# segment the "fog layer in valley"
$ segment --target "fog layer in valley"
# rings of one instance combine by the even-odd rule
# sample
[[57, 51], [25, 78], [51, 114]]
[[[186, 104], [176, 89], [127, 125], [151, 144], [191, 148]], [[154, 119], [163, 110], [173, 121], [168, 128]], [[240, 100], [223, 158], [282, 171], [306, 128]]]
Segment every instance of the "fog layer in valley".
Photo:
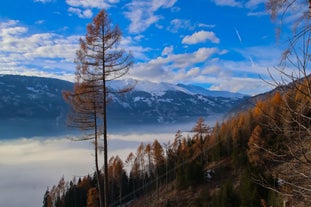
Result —
[[[0, 137], [0, 164], [1, 168], [0, 175], [0, 206], [13, 207], [19, 206], [30, 207], [38, 207], [42, 206], [43, 196], [47, 188], [57, 184], [61, 177], [65, 176], [65, 180], [71, 180], [75, 177], [85, 176], [94, 172], [94, 157], [93, 144], [89, 141], [71, 141], [70, 138], [77, 137], [80, 133], [76, 131], [73, 135], [65, 135], [63, 131], [60, 136], [56, 128], [44, 126], [38, 122], [38, 126], [28, 125], [16, 125], [6, 130], [8, 137]], [[174, 139], [175, 134], [179, 129], [187, 134], [195, 124], [195, 122], [175, 125], [165, 124], [156, 127], [151, 125], [142, 126], [125, 126], [118, 131], [116, 127], [108, 136], [109, 152], [109, 157], [117, 155], [124, 161], [130, 152], [135, 152], [140, 142], [149, 143], [156, 139], [161, 143], [166, 143], [170, 140]], [[216, 117], [211, 117], [205, 121], [211, 126], [215, 124]], [[40, 134], [40, 129], [43, 133], [42, 136], [29, 136], [35, 134]], [[24, 133], [27, 135], [18, 137], [17, 135]], [[3, 130], [1, 128], [1, 134], [5, 134]], [[38, 130], [36, 133], [30, 130]], [[104, 163], [100, 160], [101, 165]], [[56, 134], [54, 137], [50, 135]], [[99, 157], [103, 157], [102, 153]], [[10, 131], [15, 133], [9, 133]]]

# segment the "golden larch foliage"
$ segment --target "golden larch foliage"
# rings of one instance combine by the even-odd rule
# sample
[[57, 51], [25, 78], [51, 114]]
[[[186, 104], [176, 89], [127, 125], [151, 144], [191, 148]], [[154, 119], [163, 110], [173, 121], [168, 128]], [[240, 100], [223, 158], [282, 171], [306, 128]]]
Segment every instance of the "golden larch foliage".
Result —
[[276, 92], [274, 96], [273, 96], [271, 100], [272, 104], [277, 105], [277, 106], [281, 104], [282, 102], [282, 97], [280, 93], [278, 92]]
[[253, 132], [250, 138], [249, 139], [248, 146], [249, 148], [247, 152], [248, 156], [249, 162], [255, 166], [261, 166], [263, 163], [262, 155], [262, 151], [261, 149], [264, 145], [264, 140], [262, 137], [262, 129], [258, 124], [253, 131]]
[[97, 188], [91, 188], [88, 190], [87, 199], [87, 207], [98, 207], [99, 205], [99, 198], [98, 193], [96, 189]]

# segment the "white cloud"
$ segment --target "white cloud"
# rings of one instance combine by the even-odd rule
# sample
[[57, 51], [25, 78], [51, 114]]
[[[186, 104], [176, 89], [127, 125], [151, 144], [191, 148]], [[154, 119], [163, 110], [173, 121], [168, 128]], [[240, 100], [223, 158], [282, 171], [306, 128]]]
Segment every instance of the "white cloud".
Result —
[[178, 1], [176, 0], [152, 0], [151, 3], [153, 12], [154, 11], [155, 11], [162, 7], [165, 8], [170, 8]]
[[19, 22], [18, 20], [9, 20], [5, 22], [0, 22], [0, 28], [4, 28], [17, 25]]
[[259, 11], [257, 12], [250, 12], [246, 15], [249, 16], [254, 16], [259, 17], [268, 15], [270, 14], [266, 11]]
[[[26, 57], [30, 58], [45, 57], [49, 58], [51, 56], [65, 59], [71, 62], [74, 58], [78, 43], [78, 36], [66, 37], [54, 33], [50, 33], [28, 34], [28, 28], [15, 25], [12, 25], [8, 27], [0, 27], [0, 36], [2, 44], [0, 46], [0, 51], [5, 52], [9, 52], [12, 54], [22, 54]], [[44, 50], [47, 48], [51, 49], [48, 51]]]
[[[247, 78], [233, 77], [229, 77], [227, 78], [223, 78], [222, 82], [217, 81], [213, 86], [208, 89], [212, 90], [225, 91], [238, 92], [243, 94], [254, 95], [258, 94], [258, 92], [262, 93], [267, 91], [272, 90], [272, 86], [268, 84], [261, 79], [257, 78]], [[256, 93], [253, 92], [256, 91]]]
[[46, 23], [45, 22], [45, 20], [39, 20], [35, 22], [35, 24], [39, 24], [38, 25]]
[[8, 37], [12, 35], [13, 37], [13, 35], [18, 36], [22, 34], [23, 34], [28, 31], [28, 29], [24, 27], [15, 26], [13, 27], [4, 27], [4, 28], [2, 27], [0, 32], [0, 36], [4, 37], [2, 38]]
[[169, 47], [165, 47], [162, 52], [161, 55], [163, 56], [172, 54], [173, 50], [174, 50], [174, 46], [167, 46]]
[[[75, 66], [74, 61], [76, 51], [79, 47], [79, 38], [82, 36], [65, 36], [54, 33], [43, 33], [31, 34], [28, 28], [26, 27], [19, 26], [19, 22], [11, 20], [0, 24], [0, 74], [16, 74], [32, 76], [50, 77], [73, 81], [74, 79]], [[146, 53], [151, 49], [142, 47], [139, 42], [144, 37], [140, 35], [135, 38], [128, 36], [123, 37], [120, 43], [120, 47], [123, 48], [132, 53], [136, 60], [147, 60]]]
[[203, 75], [216, 75], [220, 73], [221, 72], [221, 68], [219, 66], [215, 65], [211, 65], [209, 66], [208, 66], [204, 68], [200, 69], [203, 71], [201, 71]]
[[109, 3], [114, 4], [119, 3], [121, 1], [119, 0], [108, 0]]
[[208, 24], [200, 23], [199, 22], [198, 27], [202, 27], [205, 28], [203, 27], [208, 28], [213, 28], [217, 25], [212, 24]]
[[176, 6], [175, 6], [171, 8], [171, 10], [173, 13], [177, 13], [177, 12], [181, 11], [181, 8]]
[[145, 48], [140, 45], [139, 42], [144, 37], [140, 35], [138, 35], [133, 38], [130, 36], [122, 37], [120, 44], [120, 47], [125, 49], [133, 55], [136, 60], [145, 60], [147, 59], [146, 55], [147, 54], [145, 53], [152, 49], [148, 48]]
[[194, 77], [200, 74], [201, 73], [201, 69], [199, 67], [195, 67], [190, 69], [189, 69], [186, 74], [187, 77]]
[[136, 35], [135, 37], [134, 35], [134, 40], [137, 41], [139, 41], [145, 38], [145, 36], [143, 35]]
[[[103, 0], [66, 0], [66, 2], [69, 6], [74, 7], [92, 8], [96, 8], [101, 9], [109, 8], [110, 6], [111, 5], [105, 2], [107, 1]], [[118, 1], [116, 0], [114, 1], [110, 0], [109, 3], [118, 3]]]
[[146, 12], [141, 9], [141, 8], [136, 10], [134, 9], [133, 8], [131, 12], [126, 13], [126, 16], [130, 19], [131, 23], [129, 27], [129, 31], [132, 33], [137, 33], [142, 32], [148, 28], [151, 25], [157, 22], [160, 18], [161, 17], [157, 16], [150, 12]]
[[107, 0], [109, 1], [103, 0], [66, 0], [66, 2], [69, 6], [69, 7], [68, 11], [72, 14], [75, 14], [81, 18], [91, 18], [93, 15], [93, 13], [91, 9], [107, 9], [111, 7], [113, 5], [119, 3], [119, 0]]
[[131, 22], [129, 27], [129, 31], [132, 33], [137, 33], [145, 31], [148, 28], [153, 24], [157, 23], [162, 17], [154, 14], [156, 11], [161, 8], [169, 8], [173, 7], [177, 0], [153, 0], [149, 1], [141, 0], [133, 0], [131, 3], [127, 4], [128, 10], [125, 14], [125, 15]]
[[179, 30], [183, 29], [190, 30], [194, 30], [195, 26], [191, 24], [191, 21], [190, 20], [182, 19], [174, 19], [170, 21], [170, 24], [167, 28], [167, 30], [173, 33], [177, 33]]
[[214, 55], [218, 55], [223, 51], [220, 51], [216, 48], [201, 48], [191, 53], [178, 54], [174, 54], [172, 48], [168, 47], [161, 52], [167, 56], [161, 56], [144, 63], [139, 63], [135, 64], [131, 72], [131, 76], [138, 79], [151, 79], [154, 81], [162, 82], [160, 81], [167, 82], [176, 83], [188, 80], [189, 76], [193, 76], [198, 64], [203, 64], [207, 61]]
[[[244, 60], [236, 62], [217, 59], [224, 55], [234, 51], [221, 50], [214, 48], [201, 48], [189, 53], [182, 53], [174, 54], [175, 50], [173, 46], [167, 46], [161, 52], [160, 56], [147, 62], [135, 64], [129, 75], [134, 78], [141, 79], [151, 79], [155, 81], [162, 81], [176, 83], [181, 82], [196, 83], [207, 83], [212, 80], [212, 89], [227, 90], [231, 91], [238, 90], [252, 94], [259, 92], [263, 92], [264, 87], [259, 87], [262, 81], [258, 75], [266, 76], [267, 72], [267, 68], [277, 66], [281, 51], [273, 47], [257, 47], [240, 49], [235, 51], [244, 57]], [[72, 36], [66, 37], [53, 33], [46, 33], [30, 34], [27, 27], [19, 26], [18, 21], [11, 20], [6, 22], [1, 23], [0, 28], [0, 73], [5, 74], [14, 74], [51, 77], [73, 81], [75, 66], [73, 62], [78, 44], [79, 36]], [[132, 52], [136, 60], [147, 61], [146, 53], [152, 49], [142, 47], [139, 43], [143, 35], [136, 39], [130, 36], [122, 38], [120, 46]], [[230, 77], [235, 80], [240, 76], [244, 76], [247, 83], [251, 81], [256, 82], [257, 87], [249, 87], [241, 81], [234, 81], [230, 82]], [[226, 84], [220, 82], [228, 80]]]
[[168, 63], [172, 66], [176, 68], [185, 68], [193, 66], [194, 64], [201, 63], [205, 61], [211, 56], [214, 54], [216, 54], [220, 51], [216, 48], [199, 48], [198, 50], [192, 53], [178, 54], [174, 54], [170, 55], [166, 58], [162, 58], [158, 58], [158, 61], [161, 62], [161, 59], [163, 60], [162, 62], [164, 63]]
[[237, 7], [241, 7], [244, 5], [240, 2], [235, 0], [210, 0], [213, 2], [217, 5], [220, 6], [224, 6]]
[[70, 7], [68, 10], [69, 12], [77, 15], [78, 17], [83, 18], [91, 18], [93, 16], [93, 12], [89, 9], [87, 9], [83, 11], [81, 9], [77, 8]]
[[259, 5], [263, 5], [267, 3], [267, 1], [265, 0], [250, 0], [246, 3], [246, 7], [249, 8], [255, 8], [259, 6]]
[[[131, 72], [130, 77], [142, 80], [147, 79], [151, 79], [156, 82], [163, 82], [178, 83], [182, 82], [198, 84], [198, 83], [211, 85], [211, 90], [222, 90], [234, 92], [239, 92], [252, 95], [264, 92], [272, 88], [262, 79], [269, 81], [268, 68], [273, 68], [279, 64], [279, 60], [283, 51], [272, 45], [271, 46], [253, 47], [235, 50], [221, 50], [217, 48], [201, 48], [195, 51], [188, 53], [182, 53], [176, 54], [171, 46], [165, 47], [161, 52], [161, 56], [142, 63], [135, 64]], [[233, 53], [238, 54], [243, 58], [238, 61], [227, 60], [222, 57]], [[274, 72], [275, 77], [280, 76]], [[264, 52], [266, 51], [271, 51], [268, 53]]]
[[195, 33], [189, 36], [190, 35], [185, 36], [182, 41], [183, 44], [194, 44], [206, 42], [208, 40], [209, 40], [214, 43], [219, 43], [220, 41], [218, 37], [216, 36], [214, 32], [206, 31], [201, 30], [201, 31]]
[[[75, 53], [78, 48], [78, 44], [79, 36], [72, 36], [66, 37], [53, 33], [46, 33], [30, 34], [27, 27], [18, 26], [18, 21], [10, 21], [1, 23], [0, 28], [0, 66], [1, 70], [0, 73], [5, 74], [17, 74], [42, 75], [46, 77], [59, 77], [62, 79], [67, 78], [74, 73], [74, 66], [73, 61], [75, 57]], [[58, 59], [58, 63], [53, 63], [53, 65], [47, 60], [53, 60]], [[49, 69], [48, 73], [44, 68]]]
[[233, 0], [210, 0], [213, 2], [217, 5], [220, 6], [226, 6], [240, 8], [246, 8], [250, 10], [247, 15], [250, 16], [255, 16], [259, 17], [262, 16], [269, 15], [267, 10], [266, 9], [265, 4], [268, 2], [265, 0], [251, 0], [244, 2]]
[[171, 20], [169, 24], [166, 29], [171, 32], [173, 33], [177, 33], [181, 31], [179, 30], [184, 30], [191, 31], [198, 27], [201, 28], [213, 28], [217, 25], [212, 24], [198, 23], [195, 24], [193, 23], [188, 19], [180, 19], [174, 18], [176, 19]]
[[216, 5], [221, 6], [225, 6], [238, 7], [242, 7], [242, 3], [234, 0], [212, 0]]
[[34, 0], [34, 2], [39, 2], [44, 3], [53, 2], [55, 0]]

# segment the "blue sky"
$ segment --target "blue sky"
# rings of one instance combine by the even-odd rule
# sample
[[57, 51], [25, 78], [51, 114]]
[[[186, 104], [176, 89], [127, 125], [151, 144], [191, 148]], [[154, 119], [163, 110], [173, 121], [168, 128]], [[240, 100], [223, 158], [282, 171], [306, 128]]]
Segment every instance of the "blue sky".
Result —
[[52, 77], [68, 80], [73, 80], [75, 66], [73, 62], [78, 45], [78, 39], [86, 34], [86, 26], [101, 9], [106, 9], [113, 24], [118, 24], [122, 31], [123, 37], [120, 46], [132, 52], [135, 58], [135, 63], [127, 77], [158, 82], [182, 83], [199, 85], [212, 90], [221, 90], [244, 93], [252, 95], [269, 90], [270, 86], [262, 80], [268, 78], [267, 69], [278, 65], [286, 42], [276, 37], [276, 28], [265, 8], [265, 0], [251, 0], [245, 1], [223, 0], [72, 0], [12, 0], [2, 2], [0, 9], [0, 74], [16, 74]]

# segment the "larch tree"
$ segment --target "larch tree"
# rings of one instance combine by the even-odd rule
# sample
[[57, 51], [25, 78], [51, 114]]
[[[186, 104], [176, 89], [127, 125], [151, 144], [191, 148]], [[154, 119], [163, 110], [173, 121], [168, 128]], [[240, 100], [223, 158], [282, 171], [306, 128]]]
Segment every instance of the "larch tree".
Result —
[[99, 202], [99, 196], [97, 192], [96, 188], [91, 188], [88, 190], [87, 197], [87, 207], [97, 207]]
[[211, 129], [205, 122], [204, 118], [202, 117], [200, 117], [197, 121], [196, 125], [193, 127], [192, 132], [196, 133], [195, 134], [194, 136], [197, 149], [194, 153], [194, 157], [201, 157], [201, 161], [203, 161], [204, 156], [205, 157], [204, 149], [205, 138], [210, 135]]
[[127, 164], [131, 166], [130, 175], [130, 180], [132, 183], [133, 191], [135, 196], [136, 186], [136, 180], [139, 176], [139, 169], [140, 167], [134, 154], [131, 152], [128, 156], [125, 162]]
[[306, 33], [311, 29], [310, 19], [311, 15], [311, 0], [266, 0], [266, 8], [270, 13], [273, 20], [277, 22], [278, 26], [277, 27], [277, 34], [280, 36], [282, 29], [281, 29], [285, 24], [290, 26], [293, 30], [293, 40], [298, 40]]
[[[283, 53], [281, 65], [274, 68], [281, 75], [278, 77], [271, 75], [271, 83], [279, 92], [269, 101], [270, 105], [266, 105], [261, 103], [257, 104], [257, 112], [254, 117], [261, 116], [261, 123], [266, 123], [270, 130], [270, 137], [264, 137], [267, 143], [264, 147], [260, 145], [261, 140], [258, 139], [258, 131], [253, 133], [249, 143], [252, 147], [248, 154], [253, 156], [255, 151], [261, 150], [269, 155], [269, 159], [273, 164], [271, 169], [271, 164], [266, 166], [274, 179], [278, 181], [278, 185], [272, 184], [265, 179], [258, 178], [257, 182], [287, 198], [298, 205], [305, 205], [310, 206], [311, 192], [311, 155], [311, 129], [311, 83], [310, 72], [311, 26], [310, 22], [311, 18], [311, 1], [289, 0], [268, 0], [268, 8], [271, 13], [273, 18], [280, 18], [281, 22], [294, 27], [293, 35], [289, 40], [288, 48]], [[296, 16], [295, 21], [281, 21], [286, 18]]]
[[161, 175], [163, 171], [162, 168], [163, 168], [165, 164], [165, 160], [164, 151], [162, 145], [157, 141], [159, 140], [155, 139], [151, 147], [152, 147], [152, 158], [154, 163], [155, 169], [156, 181], [157, 191], [157, 195], [159, 199], [159, 189], [160, 175]]
[[[76, 53], [76, 81], [74, 91], [66, 95], [67, 99], [76, 113], [75, 118], [71, 120], [84, 129], [89, 127], [94, 128], [94, 135], [99, 136], [99, 132], [103, 137], [104, 165], [104, 198], [105, 199], [100, 198], [100, 203], [104, 200], [104, 206], [109, 207], [108, 184], [108, 158], [107, 129], [107, 107], [108, 97], [110, 93], [121, 93], [126, 92], [134, 87], [130, 86], [114, 90], [108, 89], [106, 82], [120, 78], [126, 74], [133, 63], [133, 59], [131, 55], [119, 47], [122, 34], [118, 26], [113, 26], [107, 14], [103, 9], [94, 18], [92, 22], [87, 25], [87, 32], [84, 39], [80, 38], [80, 47]], [[84, 116], [88, 118], [86, 122]], [[81, 103], [80, 99], [84, 99]], [[92, 104], [92, 108], [88, 106]], [[82, 116], [81, 121], [79, 116]], [[94, 139], [96, 141], [99, 137]], [[95, 144], [97, 149], [99, 147]]]
[[247, 154], [248, 154], [249, 162], [255, 166], [262, 166], [264, 161], [263, 158], [262, 153], [263, 155], [262, 149], [264, 146], [264, 140], [262, 137], [262, 135], [263, 131], [261, 126], [257, 125], [253, 131], [253, 132], [250, 138], [249, 138]]
[[[269, 0], [267, 6], [273, 18], [281, 20], [282, 24], [294, 28], [293, 35], [289, 40], [288, 47], [284, 52], [281, 66], [275, 69], [280, 73], [281, 78], [272, 77], [272, 83], [280, 92], [278, 96], [275, 96], [273, 102], [279, 105], [277, 112], [272, 115], [264, 112], [264, 114], [269, 121], [272, 131], [282, 140], [278, 140], [281, 146], [275, 149], [265, 148], [266, 152], [273, 156], [273, 159], [281, 163], [277, 170], [277, 177], [285, 185], [290, 187], [291, 191], [279, 189], [276, 189], [272, 186], [267, 186], [279, 193], [290, 197], [294, 201], [310, 205], [311, 193], [311, 176], [310, 172], [311, 168], [311, 129], [311, 80], [310, 76], [311, 22], [311, 0]], [[292, 21], [282, 21], [283, 19]], [[282, 120], [282, 125], [279, 120]]]
[[193, 127], [192, 132], [196, 133], [195, 136], [202, 140], [204, 139], [204, 135], [208, 134], [211, 132], [211, 128], [208, 125], [207, 126], [203, 117], [200, 117], [197, 121], [196, 125]]
[[113, 168], [114, 178], [118, 184], [119, 188], [119, 205], [122, 206], [122, 190], [123, 192], [122, 185], [123, 184], [122, 181], [123, 175], [125, 171], [124, 170], [124, 164], [120, 157], [118, 156], [117, 155], [114, 159], [113, 164]]
[[100, 206], [102, 206], [102, 191], [100, 183], [101, 179], [101, 175], [99, 167], [98, 158], [98, 152], [99, 140], [100, 132], [98, 124], [98, 113], [102, 111], [102, 99], [97, 92], [99, 90], [99, 86], [98, 81], [88, 80], [84, 77], [91, 75], [86, 71], [82, 71], [82, 67], [77, 66], [76, 79], [73, 92], [69, 91], [63, 92], [63, 96], [66, 101], [72, 106], [67, 121], [68, 125], [88, 132], [90, 133], [83, 136], [84, 137], [75, 140], [81, 141], [82, 140], [94, 140], [95, 164], [95, 168], [97, 179], [97, 187], [100, 200]]
[[152, 147], [151, 151], [152, 149], [152, 157], [156, 171], [159, 171], [161, 167], [163, 167], [165, 163], [165, 159], [164, 152], [162, 145], [159, 143], [157, 139], [155, 139], [151, 147]]
[[145, 169], [145, 157], [144, 150], [145, 146], [143, 142], [140, 142], [142, 143], [138, 146], [136, 154], [136, 158], [139, 163], [140, 169], [140, 177], [142, 178], [144, 177]]
[[51, 198], [49, 190], [46, 190], [46, 192], [44, 196], [43, 203], [43, 207], [53, 207], [53, 205], [52, 198]]
[[152, 171], [152, 165], [153, 167], [151, 160], [151, 144], [146, 144], [145, 148], [144, 153], [147, 157], [148, 169], [148, 176], [151, 177]]

